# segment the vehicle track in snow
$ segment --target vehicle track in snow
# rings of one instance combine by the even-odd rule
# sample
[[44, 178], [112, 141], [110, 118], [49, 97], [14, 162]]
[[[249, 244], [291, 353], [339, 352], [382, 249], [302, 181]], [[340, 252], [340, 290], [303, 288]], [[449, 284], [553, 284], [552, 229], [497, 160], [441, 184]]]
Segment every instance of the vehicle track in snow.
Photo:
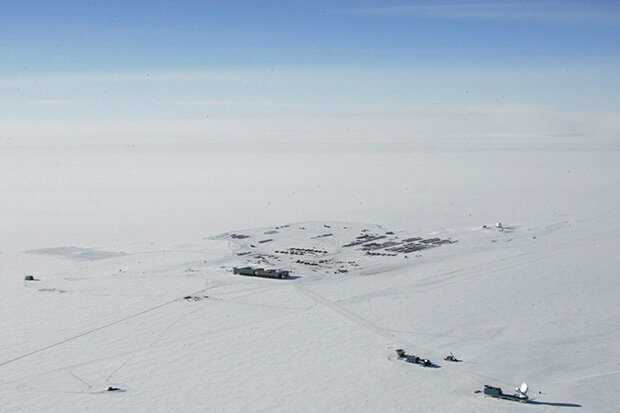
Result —
[[[193, 314], [199, 311], [203, 310], [204, 304], [203, 302], [199, 307], [188, 312], [184, 313], [166, 326], [148, 345], [139, 350], [146, 351], [153, 347], [160, 342], [163, 337], [167, 334], [170, 329], [188, 316]], [[139, 352], [134, 352], [124, 361], [108, 375], [105, 379], [106, 383], [121, 369], [126, 365], [133, 359], [134, 359]]]
[[[0, 385], [7, 385], [34, 378], [62, 371], [72, 371], [78, 368], [107, 360], [112, 360], [123, 357], [135, 358], [138, 354], [144, 354], [151, 349], [160, 346], [168, 345], [170, 343], [160, 343], [165, 334], [172, 326], [193, 313], [204, 309], [205, 305], [201, 305], [198, 309], [193, 310], [182, 315], [166, 326], [154, 341], [144, 346], [131, 350], [124, 351], [106, 356], [58, 367], [42, 372], [32, 374], [15, 379], [1, 382]], [[183, 336], [181, 340], [191, 340], [197, 338], [205, 339], [204, 338], [217, 336], [221, 334], [255, 325], [257, 320], [250, 320], [233, 325], [208, 331]], [[270, 316], [257, 321], [263, 322], [280, 319], [281, 318], [290, 317], [291, 311], [297, 313], [306, 311], [307, 307], [302, 308], [288, 308], [289, 312], [283, 312], [274, 316]], [[24, 389], [25, 385], [20, 385], [17, 387]], [[218, 300], [214, 300], [229, 303], [227, 300]], [[123, 362], [117, 369], [122, 368]], [[67, 393], [81, 393], [79, 392], [69, 392]], [[50, 392], [60, 392], [50, 390]], [[52, 348], [48, 345], [47, 348]]]
[[306, 297], [313, 301], [329, 308], [349, 321], [389, 340], [394, 342], [394, 335], [371, 322], [353, 313], [339, 305], [329, 300], [317, 293], [305, 287], [298, 281], [295, 286], [302, 296]]
[[0, 367], [10, 364], [17, 361], [34, 355], [83, 337], [122, 323], [172, 304], [181, 300], [188, 295], [198, 295], [216, 286], [210, 286], [165, 302], [148, 308], [125, 317], [85, 331], [67, 338], [63, 339], [37, 349], [1, 362], [0, 363]]
[[[435, 352], [421, 347], [409, 342], [405, 342], [397, 338], [387, 329], [382, 328], [354, 313], [346, 309], [334, 302], [327, 299], [321, 295], [305, 287], [298, 282], [294, 285], [301, 295], [329, 308], [351, 322], [373, 333], [389, 340], [393, 343], [398, 343], [399, 346], [405, 346], [422, 350], [430, 354], [436, 354]], [[472, 411], [475, 411], [474, 407], [470, 400], [463, 397], [457, 390], [446, 372], [442, 371], [440, 373], [449, 386], [451, 392], [459, 399], [468, 404]]]

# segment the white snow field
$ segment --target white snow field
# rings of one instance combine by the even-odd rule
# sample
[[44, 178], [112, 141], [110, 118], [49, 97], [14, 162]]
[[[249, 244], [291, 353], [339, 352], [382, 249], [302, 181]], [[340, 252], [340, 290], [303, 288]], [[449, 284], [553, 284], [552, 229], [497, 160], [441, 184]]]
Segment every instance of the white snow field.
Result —
[[[614, 412], [620, 403], [620, 316], [618, 275], [620, 243], [620, 148], [616, 144], [556, 139], [539, 140], [336, 144], [248, 144], [183, 143], [3, 144], [0, 149], [0, 277], [0, 412], [172, 412], [176, 411], [261, 412], [426, 412], [505, 411]], [[488, 398], [474, 392], [490, 384], [510, 393], [525, 380], [533, 403], [524, 404]], [[232, 274], [231, 267], [245, 265], [293, 270], [289, 279], [266, 279]], [[387, 249], [414, 237], [455, 241], [405, 254]], [[360, 245], [343, 246], [368, 233], [387, 236], [375, 241], [396, 243], [369, 251], [386, 255], [367, 255]], [[439, 367], [428, 368], [395, 360], [397, 347], [432, 361]], [[442, 359], [451, 351], [463, 362], [453, 364]], [[290, 247], [315, 251], [292, 255]]]

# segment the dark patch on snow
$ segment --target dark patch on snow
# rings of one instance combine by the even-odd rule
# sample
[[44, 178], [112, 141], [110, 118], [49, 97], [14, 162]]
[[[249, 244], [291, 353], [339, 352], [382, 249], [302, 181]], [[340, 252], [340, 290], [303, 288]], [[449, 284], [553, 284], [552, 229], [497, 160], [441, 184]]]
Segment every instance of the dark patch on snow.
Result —
[[124, 256], [128, 254], [121, 252], [115, 252], [98, 250], [94, 249], [71, 246], [63, 246], [61, 247], [45, 248], [25, 251], [26, 253], [44, 255], [56, 255], [79, 261], [92, 261]]

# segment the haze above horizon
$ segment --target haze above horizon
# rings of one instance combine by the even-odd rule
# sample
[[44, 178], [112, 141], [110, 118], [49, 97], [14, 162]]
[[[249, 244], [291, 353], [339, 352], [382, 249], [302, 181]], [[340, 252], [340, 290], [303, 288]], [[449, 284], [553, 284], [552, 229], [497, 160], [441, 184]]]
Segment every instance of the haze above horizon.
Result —
[[514, 138], [560, 136], [615, 140], [620, 129], [618, 98], [619, 5], [615, 2], [555, 2], [495, 1], [474, 3], [458, 1], [434, 2], [326, 2], [188, 2], [154, 1], [145, 2], [23, 1], [0, 4], [0, 31], [3, 57], [0, 61], [0, 142], [66, 138], [78, 140], [118, 138], [215, 139], [237, 137], [248, 139], [404, 139], [408, 137], [444, 138], [509, 136]]

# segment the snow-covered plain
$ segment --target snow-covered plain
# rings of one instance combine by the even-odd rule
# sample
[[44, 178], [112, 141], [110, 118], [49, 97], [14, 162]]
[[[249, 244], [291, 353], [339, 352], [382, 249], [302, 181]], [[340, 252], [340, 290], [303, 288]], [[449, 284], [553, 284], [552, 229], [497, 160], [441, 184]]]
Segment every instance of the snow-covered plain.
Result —
[[[358, 144], [196, 143], [3, 144], [0, 150], [0, 277], [0, 411], [318, 411], [615, 411], [620, 403], [620, 317], [618, 276], [620, 236], [619, 146], [615, 144], [556, 140], [372, 142]], [[261, 252], [292, 247], [325, 249], [336, 260], [362, 263], [343, 273], [297, 265], [290, 280], [260, 279], [233, 275], [229, 269], [254, 259], [221, 234], [244, 233], [256, 238], [288, 223], [275, 241], [260, 244]], [[352, 234], [312, 239], [321, 232], [348, 227], [459, 241], [399, 256], [365, 256], [362, 251], [338, 246], [355, 238]], [[485, 398], [473, 392], [490, 383], [509, 392], [526, 380], [535, 403], [521, 404]], [[393, 360], [397, 347], [434, 361], [440, 368], [426, 368]], [[441, 359], [451, 351], [464, 362], [451, 364]], [[494, 227], [499, 220], [506, 226], [502, 233]], [[33, 274], [38, 281], [24, 281], [25, 274]], [[125, 392], [105, 392], [110, 385]], [[313, 227], [311, 235], [298, 228]]]

